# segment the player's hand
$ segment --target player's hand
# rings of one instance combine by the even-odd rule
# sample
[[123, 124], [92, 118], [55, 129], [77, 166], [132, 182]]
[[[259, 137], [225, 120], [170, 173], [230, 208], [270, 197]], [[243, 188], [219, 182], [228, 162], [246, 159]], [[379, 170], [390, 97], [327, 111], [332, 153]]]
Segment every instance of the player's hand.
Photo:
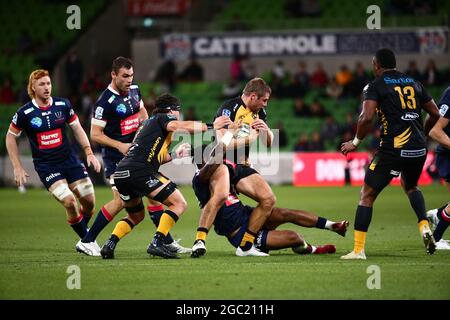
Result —
[[357, 148], [353, 143], [351, 140], [350, 141], [343, 143], [342, 143], [341, 147], [341, 151], [343, 155], [347, 155], [348, 153], [353, 151], [357, 149]]
[[224, 116], [220, 116], [215, 119], [213, 125], [214, 129], [220, 129], [224, 127], [232, 124], [233, 123], [230, 119], [229, 117]]
[[129, 152], [128, 151], [132, 144], [130, 143], [120, 143], [120, 144], [117, 148], [117, 150], [123, 154], [124, 155], [125, 155]]
[[191, 145], [188, 143], [183, 143], [175, 150], [176, 158], [182, 158], [191, 156]]
[[260, 119], [256, 119], [252, 124], [252, 128], [256, 130], [265, 131], [269, 131], [269, 127], [267, 125], [264, 121]]
[[19, 167], [21, 168], [14, 169], [14, 177], [16, 185], [19, 186], [24, 185], [27, 181], [27, 177], [29, 177], [29, 174], [22, 168], [24, 167]]
[[99, 173], [101, 169], [101, 165], [97, 158], [93, 154], [89, 154], [86, 158], [87, 164], [89, 168], [92, 165], [95, 171], [95, 172]]

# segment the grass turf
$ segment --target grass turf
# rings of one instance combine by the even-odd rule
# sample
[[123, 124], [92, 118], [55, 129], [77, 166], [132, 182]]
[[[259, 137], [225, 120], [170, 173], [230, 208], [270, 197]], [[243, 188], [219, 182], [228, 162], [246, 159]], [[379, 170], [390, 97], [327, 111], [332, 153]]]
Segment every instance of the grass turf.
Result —
[[[20, 194], [14, 189], [0, 189], [0, 267], [0, 299], [234, 299], [450, 299], [450, 251], [439, 251], [431, 256], [426, 254], [419, 234], [415, 216], [401, 188], [389, 186], [380, 196], [375, 205], [372, 221], [367, 238], [366, 252], [368, 261], [342, 261], [338, 258], [353, 248], [353, 221], [360, 188], [296, 188], [288, 186], [278, 186], [273, 189], [277, 196], [277, 206], [308, 210], [333, 220], [350, 219], [351, 227], [345, 239], [327, 230], [307, 229], [287, 224], [279, 227], [297, 230], [312, 244], [334, 243], [337, 247], [337, 254], [300, 256], [290, 250], [272, 251], [269, 258], [238, 258], [225, 238], [217, 236], [212, 230], [207, 239], [207, 255], [197, 260], [186, 256], [175, 261], [151, 257], [146, 253], [146, 248], [155, 230], [148, 217], [118, 244], [115, 261], [76, 254], [74, 246], [78, 239], [65, 220], [65, 215], [60, 205], [41, 189], [28, 190], [26, 194]], [[191, 188], [183, 187], [182, 191], [189, 204], [188, 210], [171, 232], [177, 238], [183, 238], [182, 244], [190, 247], [194, 240], [199, 211]], [[444, 187], [435, 185], [422, 188], [428, 208], [440, 207], [449, 197]], [[66, 284], [70, 274], [66, 272], [70, 265], [80, 266], [81, 274], [81, 290], [69, 290]], [[379, 265], [381, 273], [381, 289], [368, 290], [366, 283], [370, 275], [366, 269], [372, 265]], [[98, 187], [96, 191], [98, 208], [110, 199], [110, 189]], [[119, 219], [117, 218], [99, 235], [98, 242], [102, 245]]]

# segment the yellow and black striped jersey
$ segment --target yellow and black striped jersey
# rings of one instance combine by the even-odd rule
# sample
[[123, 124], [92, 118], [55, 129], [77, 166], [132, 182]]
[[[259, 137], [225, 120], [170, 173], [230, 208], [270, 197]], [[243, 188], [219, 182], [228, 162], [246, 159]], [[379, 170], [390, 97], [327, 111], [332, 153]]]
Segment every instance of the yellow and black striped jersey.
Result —
[[170, 146], [172, 138], [172, 132], [167, 131], [167, 126], [169, 122], [177, 119], [174, 115], [162, 114], [156, 114], [144, 121], [139, 129], [127, 154], [119, 163], [117, 170], [127, 168], [125, 169], [136, 168], [151, 169], [152, 171], [157, 172], [161, 164], [163, 164]]
[[394, 155], [405, 154], [406, 150], [423, 150], [426, 146], [426, 139], [423, 129], [422, 109], [424, 104], [428, 102], [432, 99], [420, 82], [396, 70], [384, 72], [382, 75], [367, 85], [363, 91], [363, 100], [372, 100], [377, 101], [377, 108], [378, 120], [381, 126], [381, 134], [380, 151]]

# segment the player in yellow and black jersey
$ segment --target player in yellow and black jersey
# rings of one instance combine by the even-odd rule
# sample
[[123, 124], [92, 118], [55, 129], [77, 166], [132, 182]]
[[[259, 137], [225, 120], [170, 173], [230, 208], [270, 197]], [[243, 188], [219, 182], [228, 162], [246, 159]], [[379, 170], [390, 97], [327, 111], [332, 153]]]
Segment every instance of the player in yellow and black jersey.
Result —
[[[372, 215], [372, 207], [379, 193], [389, 184], [393, 177], [401, 176], [402, 186], [418, 219], [419, 228], [427, 251], [431, 255], [435, 249], [435, 243], [428, 223], [423, 195], [417, 186], [427, 154], [426, 137], [433, 126], [439, 118], [439, 111], [436, 104], [419, 82], [412, 78], [396, 70], [396, 59], [394, 53], [389, 49], [381, 49], [376, 52], [372, 62], [374, 72], [377, 78], [366, 86], [363, 91], [363, 108], [359, 118], [355, 140], [342, 143], [341, 150], [344, 155], [356, 149], [360, 142], [370, 130], [373, 117], [377, 113], [381, 128], [381, 140], [379, 149], [367, 170], [354, 223], [355, 233], [354, 250], [341, 258], [346, 259], [366, 259], [364, 250], [366, 236]], [[422, 110], [426, 111], [430, 116], [423, 126]]]
[[[172, 133], [180, 129], [190, 133], [203, 132], [214, 127], [220, 128], [231, 123], [227, 117], [221, 117], [215, 121], [214, 125], [193, 121], [179, 121], [180, 101], [175, 97], [169, 94], [163, 94], [156, 99], [156, 108], [150, 118], [144, 121], [139, 129], [127, 154], [119, 163], [114, 174], [114, 181], [127, 213], [127, 217], [118, 222], [109, 239], [100, 251], [103, 258], [114, 258], [114, 251], [118, 241], [131, 231], [133, 227], [142, 221], [145, 215], [144, 208], [141, 197], [145, 196], [162, 203], [168, 208], [162, 215], [155, 235], [147, 250], [150, 254], [167, 258], [177, 258], [176, 253], [170, 250], [164, 243], [164, 238], [185, 210], [187, 206], [185, 199], [174, 183], [158, 171], [161, 165], [173, 159], [175, 155], [169, 153], [169, 149], [172, 139]], [[189, 144], [183, 144], [176, 151], [176, 157], [190, 156], [190, 148]]]
[[[216, 179], [212, 179], [211, 185], [213, 186], [212, 196], [206, 205], [198, 226], [196, 240], [193, 247], [194, 252], [199, 246], [204, 247], [206, 236], [217, 212], [226, 199], [223, 192], [230, 189], [230, 184], [235, 185], [238, 192], [242, 193], [255, 200], [258, 204], [254, 209], [239, 247], [235, 253], [239, 256], [260, 256], [261, 252], [254, 247], [255, 237], [274, 207], [276, 199], [270, 186], [258, 172], [251, 167], [248, 160], [249, 150], [249, 144], [258, 136], [270, 146], [273, 140], [273, 135], [266, 123], [266, 109], [271, 92], [270, 88], [262, 78], [254, 78], [247, 83], [241, 95], [224, 103], [217, 112], [216, 117], [228, 117], [236, 126], [241, 124], [242, 128], [227, 146], [225, 163], [231, 171], [231, 177], [224, 174]], [[231, 134], [224, 129], [216, 130], [218, 142], [224, 140], [226, 134]]]

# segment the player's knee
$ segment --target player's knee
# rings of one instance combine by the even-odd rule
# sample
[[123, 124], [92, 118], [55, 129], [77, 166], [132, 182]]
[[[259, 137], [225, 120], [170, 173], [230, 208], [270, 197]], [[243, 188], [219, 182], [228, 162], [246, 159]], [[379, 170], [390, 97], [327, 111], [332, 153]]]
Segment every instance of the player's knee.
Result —
[[304, 243], [304, 241], [300, 235], [294, 231], [288, 231], [286, 235], [286, 241], [288, 241], [291, 246], [296, 246], [303, 245]]
[[144, 218], [145, 217], [145, 213], [143, 212], [139, 213], [133, 214], [129, 214], [127, 219], [128, 219], [135, 225], [139, 224]]
[[269, 193], [271, 194], [268, 194], [264, 197], [261, 199], [260, 204], [264, 209], [270, 212], [273, 208], [274, 207], [276, 202], [276, 198], [274, 194], [273, 193]]
[[211, 199], [216, 205], [221, 206], [227, 200], [228, 196], [228, 192], [222, 191], [216, 191]]
[[66, 197], [61, 201], [62, 204], [67, 210], [71, 211], [75, 211], [77, 203], [75, 197], [72, 195], [70, 195]]
[[170, 210], [180, 214], [186, 211], [187, 207], [187, 203], [185, 199], [181, 197], [174, 202], [169, 207]]

